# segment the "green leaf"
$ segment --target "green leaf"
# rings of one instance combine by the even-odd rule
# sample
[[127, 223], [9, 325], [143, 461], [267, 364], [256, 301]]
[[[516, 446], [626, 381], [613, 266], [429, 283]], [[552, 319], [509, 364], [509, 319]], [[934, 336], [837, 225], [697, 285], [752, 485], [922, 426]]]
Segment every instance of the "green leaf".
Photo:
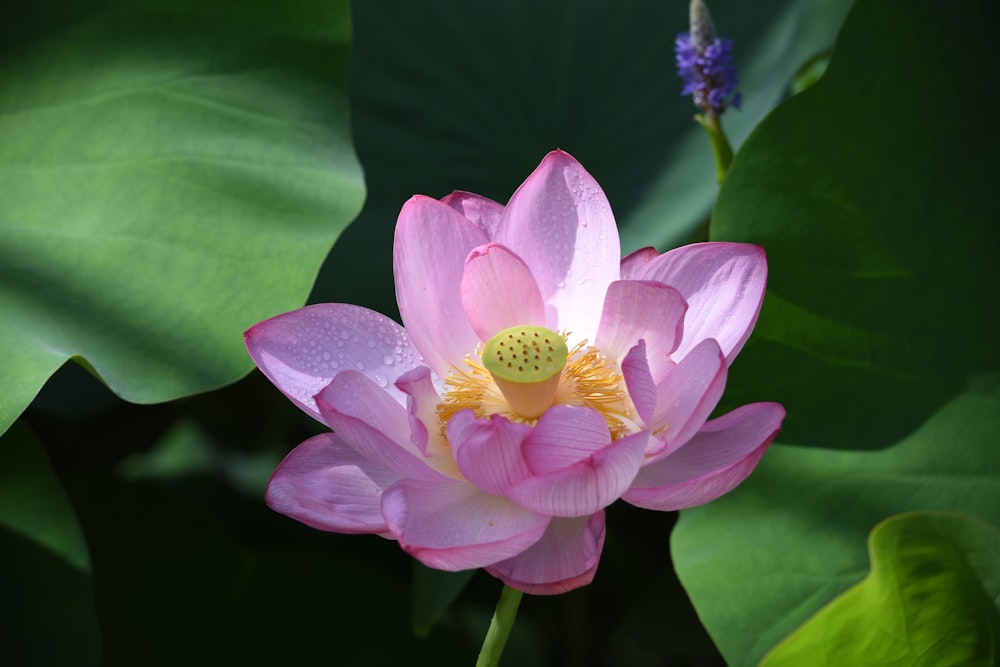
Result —
[[1000, 371], [996, 332], [1000, 326], [1000, 281], [995, 266], [1000, 240], [1000, 201], [995, 192], [995, 157], [1000, 150], [993, 109], [958, 92], [981, 90], [981, 72], [1000, 69], [1000, 52], [993, 48], [993, 5], [985, 0], [955, 4], [864, 1], [856, 3], [840, 33], [826, 74], [806, 91], [785, 101], [758, 126], [737, 154], [720, 194], [712, 225], [713, 239], [762, 243], [770, 261], [769, 291], [753, 338], [735, 366], [727, 392], [728, 407], [763, 398], [782, 402], [789, 411], [782, 437], [785, 442], [832, 447], [869, 448], [896, 441], [962, 388], [970, 371]]
[[949, 510], [970, 514], [1000, 525], [1000, 393], [997, 384], [970, 390], [950, 402], [907, 439], [881, 451], [843, 451], [773, 445], [753, 475], [732, 493], [703, 507], [683, 511], [671, 541], [676, 569], [704, 624], [731, 666], [755, 665], [767, 651], [818, 610], [864, 577], [869, 567], [864, 542], [870, 530], [883, 519], [906, 511]]
[[[350, 65], [356, 142], [371, 192], [364, 211], [332, 253], [311, 300], [362, 303], [386, 313], [395, 311], [390, 252], [393, 227], [401, 205], [415, 193], [441, 197], [457, 189], [479, 193], [504, 203], [548, 151], [559, 148], [569, 151], [598, 179], [614, 207], [626, 251], [651, 244], [666, 248], [681, 244], [707, 216], [717, 192], [708, 140], [693, 118], [696, 111], [676, 72], [672, 45], [677, 34], [688, 29], [687, 4], [648, 0], [612, 5], [604, 0], [557, 2], [516, 0], [494, 3], [465, 3], [448, 0], [367, 0], [353, 4], [357, 40]], [[830, 47], [849, 0], [717, 0], [711, 8], [720, 31], [733, 39], [745, 98], [744, 110], [726, 113], [725, 125], [735, 145], [782, 98], [798, 66], [812, 55]], [[370, 274], [364, 282], [349, 279], [361, 271]]]
[[1000, 616], [993, 600], [1000, 602], [1000, 531], [995, 526], [965, 514], [920, 512], [894, 516], [875, 527], [868, 540], [872, 569], [867, 578], [834, 600], [777, 647], [761, 662], [761, 667], [795, 667], [808, 664], [885, 666], [890, 667], [941, 667], [945, 665], [972, 667], [991, 667], [996, 664]]
[[96, 616], [90, 562], [84, 537], [72, 508], [39, 441], [27, 427], [19, 424], [7, 434], [0, 449], [0, 578], [0, 625], [3, 629], [3, 651], [5, 663], [25, 666], [66, 665], [101, 665], [101, 637]]
[[155, 403], [214, 388], [235, 380], [251, 367], [240, 334], [256, 321], [301, 305], [330, 246], [361, 206], [364, 188], [349, 136], [345, 75], [350, 36], [348, 2], [303, 0], [277, 5], [263, 1], [183, 2], [94, 3], [37, 10], [20, 24], [0, 63], [0, 304], [4, 320], [0, 338], [6, 361], [0, 366], [0, 433], [8, 427], [54, 371], [72, 357], [88, 366], [125, 400]]

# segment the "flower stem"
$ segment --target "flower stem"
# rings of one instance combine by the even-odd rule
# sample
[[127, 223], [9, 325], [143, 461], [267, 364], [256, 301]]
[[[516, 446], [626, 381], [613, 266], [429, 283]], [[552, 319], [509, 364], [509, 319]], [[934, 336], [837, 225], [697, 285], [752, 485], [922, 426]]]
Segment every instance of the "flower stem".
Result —
[[495, 667], [499, 665], [502, 653], [512, 628], [522, 596], [522, 592], [505, 585], [502, 591], [476, 663], [476, 667]]
[[733, 152], [722, 127], [720, 115], [710, 108], [705, 114], [699, 114], [695, 116], [695, 120], [704, 127], [709, 137], [713, 154], [715, 160], [717, 181], [721, 185], [725, 177], [733, 158]]

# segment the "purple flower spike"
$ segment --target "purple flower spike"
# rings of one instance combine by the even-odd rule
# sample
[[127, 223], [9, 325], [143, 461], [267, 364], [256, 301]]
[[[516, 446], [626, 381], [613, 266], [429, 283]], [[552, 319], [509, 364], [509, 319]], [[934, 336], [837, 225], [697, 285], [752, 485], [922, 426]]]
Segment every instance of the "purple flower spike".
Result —
[[674, 42], [678, 72], [684, 82], [683, 95], [693, 95], [695, 105], [707, 113], [721, 114], [728, 105], [740, 109], [741, 95], [737, 90], [738, 80], [731, 54], [732, 40], [717, 37], [707, 9], [701, 0], [691, 0], [691, 28], [689, 33], [681, 33]]

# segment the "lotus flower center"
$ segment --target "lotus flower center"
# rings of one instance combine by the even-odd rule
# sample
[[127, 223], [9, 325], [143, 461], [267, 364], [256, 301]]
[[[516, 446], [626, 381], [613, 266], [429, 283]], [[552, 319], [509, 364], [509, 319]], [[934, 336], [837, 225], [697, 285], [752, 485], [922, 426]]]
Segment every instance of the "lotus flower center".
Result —
[[446, 388], [436, 409], [442, 437], [452, 416], [462, 410], [471, 409], [480, 420], [497, 413], [510, 421], [532, 424], [552, 405], [586, 406], [600, 412], [606, 421], [612, 438], [617, 439], [640, 429], [635, 422], [635, 408], [628, 394], [620, 368], [583, 339], [568, 347], [569, 333], [557, 333], [544, 327], [520, 326], [501, 331], [465, 359], [462, 367], [456, 366], [444, 381]]
[[485, 343], [482, 354], [482, 364], [489, 372], [512, 409], [520, 415], [529, 419], [540, 416], [553, 403], [568, 356], [568, 348], [564, 339], [554, 331], [538, 326], [521, 326], [502, 330]]

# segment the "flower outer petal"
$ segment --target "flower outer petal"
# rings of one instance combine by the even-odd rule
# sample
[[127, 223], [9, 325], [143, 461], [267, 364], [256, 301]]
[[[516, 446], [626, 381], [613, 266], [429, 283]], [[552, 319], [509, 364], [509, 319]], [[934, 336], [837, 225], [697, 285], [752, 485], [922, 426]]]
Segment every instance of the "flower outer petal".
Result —
[[749, 476], [780, 429], [786, 411], [778, 403], [756, 403], [743, 406], [709, 422], [686, 444], [668, 457], [644, 467], [637, 476], [631, 489], [624, 494], [623, 499], [634, 505], [655, 510], [670, 511], [688, 508], [707, 503], [727, 493], [741, 483]]
[[316, 402], [325, 421], [352, 447], [368, 460], [393, 471], [400, 476], [429, 480], [443, 480], [447, 478], [432, 467], [410, 440], [408, 415], [403, 407], [391, 399], [385, 391], [365, 376], [355, 371], [344, 371], [336, 376], [333, 381], [316, 396]]
[[639, 279], [647, 264], [661, 255], [654, 248], [649, 246], [634, 251], [621, 259], [620, 266], [620, 279], [627, 280]]
[[315, 304], [268, 319], [250, 328], [245, 334], [245, 342], [250, 356], [268, 379], [294, 403], [315, 419], [323, 421], [314, 398], [340, 371], [348, 368], [361, 371], [375, 381], [390, 385], [389, 394], [403, 405], [406, 397], [392, 385], [400, 374], [420, 364], [420, 356], [404, 329], [391, 319], [368, 309], [347, 304]]
[[534, 595], [551, 595], [564, 593], [591, 583], [596, 572], [602, 551], [605, 537], [605, 514], [603, 510], [589, 516], [573, 518], [554, 518], [542, 538], [522, 553], [504, 561], [486, 567], [486, 571], [513, 588]]
[[413, 480], [401, 480], [382, 493], [382, 513], [390, 530], [407, 552], [429, 567], [451, 571], [483, 567], [511, 557], [525, 550], [540, 539], [551, 518], [520, 507], [506, 498], [488, 494], [465, 482], [430, 483]]
[[643, 460], [649, 433], [641, 432], [613, 441], [603, 416], [591, 408], [561, 405], [550, 408], [541, 416], [520, 447], [532, 476], [511, 487], [507, 495], [521, 505], [542, 513], [565, 517], [592, 514], [616, 500], [631, 483]]
[[576, 337], [593, 340], [600, 320], [601, 304], [594, 301], [593, 294], [603, 294], [610, 283], [618, 278], [620, 270], [620, 243], [613, 214], [604, 192], [590, 174], [570, 155], [562, 151], [550, 152], [513, 195], [504, 211], [495, 239], [521, 257], [530, 269], [548, 306], [545, 326], [554, 330], [571, 330]]
[[410, 440], [434, 468], [451, 477], [457, 478], [462, 477], [447, 442], [442, 435], [438, 426], [437, 407], [441, 400], [432, 378], [430, 369], [425, 366], [420, 366], [402, 375], [395, 384], [407, 397], [407, 406]]
[[621, 363], [622, 373], [631, 399], [640, 418], [647, 425], [651, 423], [654, 417], [657, 400], [657, 388], [650, 372], [647, 360], [645, 340], [640, 339], [636, 345], [630, 349]]
[[594, 343], [605, 355], [620, 363], [631, 347], [640, 339], [646, 340], [648, 362], [653, 379], [661, 378], [670, 361], [670, 355], [681, 341], [687, 304], [677, 290], [661, 283], [646, 281], [615, 281], [609, 287], [605, 297], [600, 326]]
[[415, 196], [404, 204], [398, 218], [394, 239], [393, 262], [397, 300], [402, 321], [416, 348], [421, 352], [428, 366], [440, 377], [446, 377], [451, 367], [477, 346], [478, 337], [466, 319], [460, 296], [460, 285], [466, 257], [472, 249], [489, 241], [481, 229], [448, 205], [426, 196]]
[[661, 459], [682, 446], [701, 428], [721, 397], [727, 378], [727, 365], [718, 344], [712, 338], [703, 341], [671, 369], [657, 388], [657, 406], [651, 426], [653, 436], [664, 443], [652, 451], [655, 460]]
[[266, 503], [274, 510], [319, 530], [353, 534], [373, 533], [388, 536], [388, 530], [380, 509], [382, 491], [400, 478], [394, 472], [370, 461], [358, 453], [334, 433], [325, 433], [310, 438], [291, 451], [273, 473], [267, 486]]
[[535, 511], [557, 517], [578, 517], [593, 514], [614, 502], [629, 488], [642, 464], [650, 434], [642, 431], [609, 443], [586, 458], [562, 469], [531, 477], [514, 486], [508, 491], [507, 496], [522, 506]]
[[755, 324], [764, 298], [767, 276], [767, 263], [763, 248], [752, 244], [711, 242], [687, 245], [669, 251], [647, 265], [640, 275], [645, 279], [658, 281], [676, 288], [688, 303], [688, 310], [685, 318], [683, 339], [673, 356], [675, 360], [681, 359], [703, 340], [710, 338], [717, 340], [729, 364], [743, 347]]
[[456, 210], [485, 232], [487, 238], [494, 239], [496, 235], [496, 230], [504, 210], [504, 206], [493, 200], [480, 195], [463, 191], [456, 191], [442, 198], [441, 201]]
[[486, 341], [499, 331], [515, 326], [528, 325], [542, 326], [545, 322], [545, 305], [530, 270], [521, 258], [502, 245], [491, 243], [473, 249], [467, 259], [461, 281], [461, 300], [469, 321], [481, 340]]
[[531, 474], [521, 452], [521, 444], [531, 430], [530, 425], [512, 422], [497, 414], [491, 415], [489, 419], [476, 419], [472, 410], [462, 410], [453, 416], [447, 426], [447, 435], [458, 467], [467, 480], [485, 492], [495, 495], [505, 495], [511, 486], [525, 479]]

